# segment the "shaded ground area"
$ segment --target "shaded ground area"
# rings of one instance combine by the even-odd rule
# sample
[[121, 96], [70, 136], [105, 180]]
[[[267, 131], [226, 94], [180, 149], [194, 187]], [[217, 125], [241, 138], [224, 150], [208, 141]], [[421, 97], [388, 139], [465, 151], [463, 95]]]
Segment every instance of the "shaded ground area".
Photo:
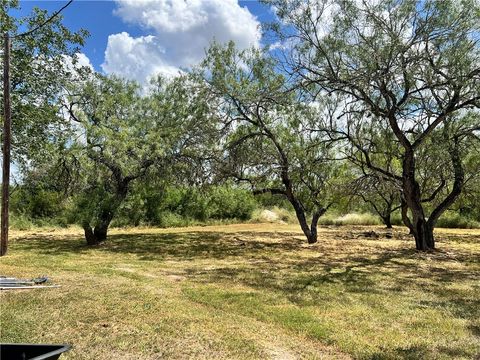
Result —
[[[93, 248], [86, 247], [79, 230], [44, 232], [16, 233], [7, 257], [1, 259], [0, 273], [18, 277], [31, 277], [46, 274], [62, 285], [61, 289], [2, 293], [1, 298], [1, 341], [6, 342], [69, 342], [75, 347], [64, 359], [139, 359], [181, 358], [294, 359], [298, 358], [419, 359], [475, 359], [480, 353], [480, 230], [442, 230], [437, 233], [438, 251], [427, 254], [417, 253], [408, 234], [400, 228], [394, 230], [393, 238], [387, 238], [385, 230], [378, 227], [329, 227], [321, 229], [318, 245], [307, 245], [295, 226], [268, 224], [246, 224], [203, 228], [115, 230], [106, 244]], [[368, 233], [373, 229], [378, 237]]]

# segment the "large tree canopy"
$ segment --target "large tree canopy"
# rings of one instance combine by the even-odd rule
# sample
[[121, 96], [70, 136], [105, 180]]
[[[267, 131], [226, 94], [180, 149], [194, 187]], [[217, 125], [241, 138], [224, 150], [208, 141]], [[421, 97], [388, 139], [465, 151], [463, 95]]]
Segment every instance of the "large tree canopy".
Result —
[[[479, 45], [480, 7], [478, 1], [362, 1], [288, 1], [272, 0], [266, 2], [275, 6], [281, 21], [273, 27], [286, 47], [286, 68], [297, 77], [299, 86], [318, 96], [335, 93], [342, 96], [345, 108], [332, 128], [339, 138], [348, 140], [359, 152], [361, 161], [371, 170], [401, 184], [404, 221], [415, 237], [417, 249], [426, 250], [435, 248], [433, 229], [438, 218], [460, 195], [466, 179], [463, 161], [465, 144], [471, 140], [480, 127], [480, 49]], [[358, 142], [355, 135], [379, 122], [386, 124], [393, 136], [388, 146], [400, 148], [401, 173], [394, 173], [370, 156], [369, 147], [374, 147], [373, 139], [365, 138]], [[436, 132], [442, 138], [443, 156], [449, 161], [448, 173], [433, 192], [431, 187], [422, 189], [418, 171], [419, 153], [436, 145], [430, 141]], [[422, 199], [430, 197], [437, 204], [427, 215]], [[370, 142], [367, 148], [364, 142]]]
[[[50, 16], [46, 10], [35, 8], [29, 16], [22, 18], [15, 17], [9, 14], [19, 8], [19, 2], [15, 0], [3, 0], [0, 4], [0, 34], [8, 33], [11, 38], [11, 96], [13, 137], [12, 141], [13, 161], [24, 161], [38, 154], [51, 136], [59, 136], [63, 128], [64, 117], [60, 116], [58, 98], [65, 87], [76, 76], [74, 67], [78, 60], [76, 55], [83, 44], [88, 32], [84, 30], [73, 32], [62, 24], [62, 16], [58, 15], [46, 23]], [[3, 75], [3, 51], [2, 49], [0, 70]], [[25, 36], [17, 36], [26, 33], [33, 29], [37, 30]], [[0, 108], [3, 115], [3, 101]], [[3, 81], [0, 89], [3, 93]]]
[[[397, 211], [415, 239], [417, 250], [435, 249], [433, 230], [445, 210], [455, 208], [464, 213], [475, 214], [479, 168], [478, 153], [480, 138], [480, 4], [475, 0], [452, 1], [414, 0], [360, 1], [354, 0], [265, 0], [279, 15], [268, 28], [278, 41], [268, 49], [237, 50], [233, 44], [211, 46], [203, 63], [190, 72], [169, 80], [158, 78], [144, 88], [124, 79], [99, 75], [78, 66], [75, 54], [87, 34], [83, 31], [73, 32], [62, 26], [60, 16], [50, 20], [46, 11], [36, 9], [31, 16], [19, 20], [8, 15], [18, 5], [17, 1], [3, 0], [0, 9], [2, 19], [0, 30], [12, 35], [12, 93], [14, 132], [14, 158], [35, 182], [37, 170], [44, 190], [50, 194], [61, 190], [77, 207], [78, 221], [84, 228], [87, 241], [92, 245], [105, 240], [111, 222], [132, 192], [143, 188], [140, 179], [148, 179], [149, 199], [162, 199], [161, 189], [235, 180], [244, 190], [247, 186], [256, 194], [273, 194], [292, 207], [309, 244], [316, 241], [319, 218], [336, 202], [349, 195], [362, 199], [391, 227], [391, 213]], [[26, 182], [25, 191], [33, 191], [35, 184]], [[51, 174], [61, 174], [48, 184]], [[28, 35], [17, 36], [20, 30]]]
[[[215, 45], [210, 48], [203, 66], [203, 76], [208, 85], [208, 89], [218, 103], [216, 110], [224, 137], [222, 142], [224, 149], [218, 170], [223, 175], [250, 185], [255, 194], [269, 193], [285, 197], [292, 206], [302, 229], [309, 243], [317, 242], [317, 224], [319, 219], [331, 205], [330, 191], [334, 177], [339, 171], [337, 164], [331, 161], [334, 151], [330, 142], [319, 133], [311, 130], [313, 122], [318, 124], [320, 113], [315, 106], [303, 103], [297, 91], [290, 91], [285, 77], [276, 71], [275, 62], [263, 51], [254, 49], [238, 52], [231, 43], [227, 48]], [[307, 216], [311, 216], [311, 220], [307, 221]]]
[[88, 244], [98, 244], [106, 239], [109, 225], [128, 194], [134, 181], [144, 177], [150, 171], [154, 171], [156, 176], [173, 178], [174, 172], [187, 173], [186, 167], [197, 159], [198, 148], [204, 151], [209, 143], [209, 123], [205, 121], [208, 107], [204, 102], [200, 92], [189, 93], [189, 81], [187, 76], [168, 81], [159, 78], [154, 81], [148, 94], [142, 94], [136, 83], [117, 78], [98, 75], [92, 79], [70, 90], [66, 97], [64, 106], [72, 121], [71, 135], [64, 144], [63, 152], [73, 157], [76, 161], [70, 162], [80, 181], [76, 184], [78, 191], [76, 198], [78, 213], [78, 221], [85, 230], [85, 236]]

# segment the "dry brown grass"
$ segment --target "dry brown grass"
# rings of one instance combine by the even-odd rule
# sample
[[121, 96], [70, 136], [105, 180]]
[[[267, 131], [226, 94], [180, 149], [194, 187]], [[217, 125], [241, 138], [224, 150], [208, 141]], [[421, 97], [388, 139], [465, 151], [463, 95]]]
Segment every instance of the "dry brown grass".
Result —
[[[107, 243], [95, 248], [85, 247], [80, 229], [14, 232], [9, 254], [1, 260], [0, 273], [20, 277], [31, 277], [46, 274], [63, 287], [55, 289], [2, 293], [1, 298], [1, 341], [9, 342], [71, 343], [74, 347], [64, 359], [157, 359], [161, 358], [246, 359], [348, 358], [377, 359], [471, 359], [480, 353], [479, 291], [480, 287], [480, 230], [438, 230], [437, 235], [439, 251], [423, 255], [414, 251], [412, 242], [403, 229], [395, 229], [394, 239], [386, 239], [382, 227], [328, 227], [321, 229], [319, 243], [312, 246], [306, 244], [296, 226], [272, 224], [243, 224], [239, 225], [169, 229], [143, 229], [113, 230]], [[379, 235], [379, 239], [366, 237], [364, 233], [373, 228]]]

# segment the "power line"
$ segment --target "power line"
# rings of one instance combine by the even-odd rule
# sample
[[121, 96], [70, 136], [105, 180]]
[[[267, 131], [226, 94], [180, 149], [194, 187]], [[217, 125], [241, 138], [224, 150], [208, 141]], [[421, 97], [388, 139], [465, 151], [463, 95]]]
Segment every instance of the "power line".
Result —
[[17, 38], [27, 36], [35, 32], [44, 26], [51, 21], [57, 16], [75, 0], [69, 0], [68, 3], [58, 10], [52, 14], [52, 16], [46, 20], [41, 24], [30, 30], [24, 33], [9, 37], [12, 38]]

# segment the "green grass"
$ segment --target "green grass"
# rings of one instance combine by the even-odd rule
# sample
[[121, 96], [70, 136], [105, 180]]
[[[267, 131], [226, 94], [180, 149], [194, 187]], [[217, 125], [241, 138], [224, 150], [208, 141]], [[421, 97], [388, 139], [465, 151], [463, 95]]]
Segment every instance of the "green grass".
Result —
[[[320, 229], [318, 244], [307, 246], [296, 226], [273, 224], [245, 224], [239, 225], [169, 229], [114, 230], [107, 243], [94, 249], [86, 247], [78, 229], [14, 233], [8, 255], [0, 260], [0, 273], [20, 277], [31, 277], [46, 274], [62, 287], [57, 289], [1, 292], [1, 342], [71, 343], [74, 347], [63, 359], [148, 359], [167, 358], [282, 359], [299, 358], [316, 359], [475, 359], [480, 353], [480, 230], [441, 230], [437, 233], [438, 251], [426, 254], [416, 253], [407, 232], [400, 228], [394, 229], [394, 239], [385, 239], [385, 230], [380, 227], [345, 226]], [[372, 228], [380, 235], [379, 239], [364, 238], [364, 233]]]
[[10, 216], [9, 223], [9, 225], [11, 229], [20, 230], [30, 230], [34, 228], [35, 226], [34, 224], [27, 216], [19, 214], [19, 215], [15, 214], [15, 215]]

